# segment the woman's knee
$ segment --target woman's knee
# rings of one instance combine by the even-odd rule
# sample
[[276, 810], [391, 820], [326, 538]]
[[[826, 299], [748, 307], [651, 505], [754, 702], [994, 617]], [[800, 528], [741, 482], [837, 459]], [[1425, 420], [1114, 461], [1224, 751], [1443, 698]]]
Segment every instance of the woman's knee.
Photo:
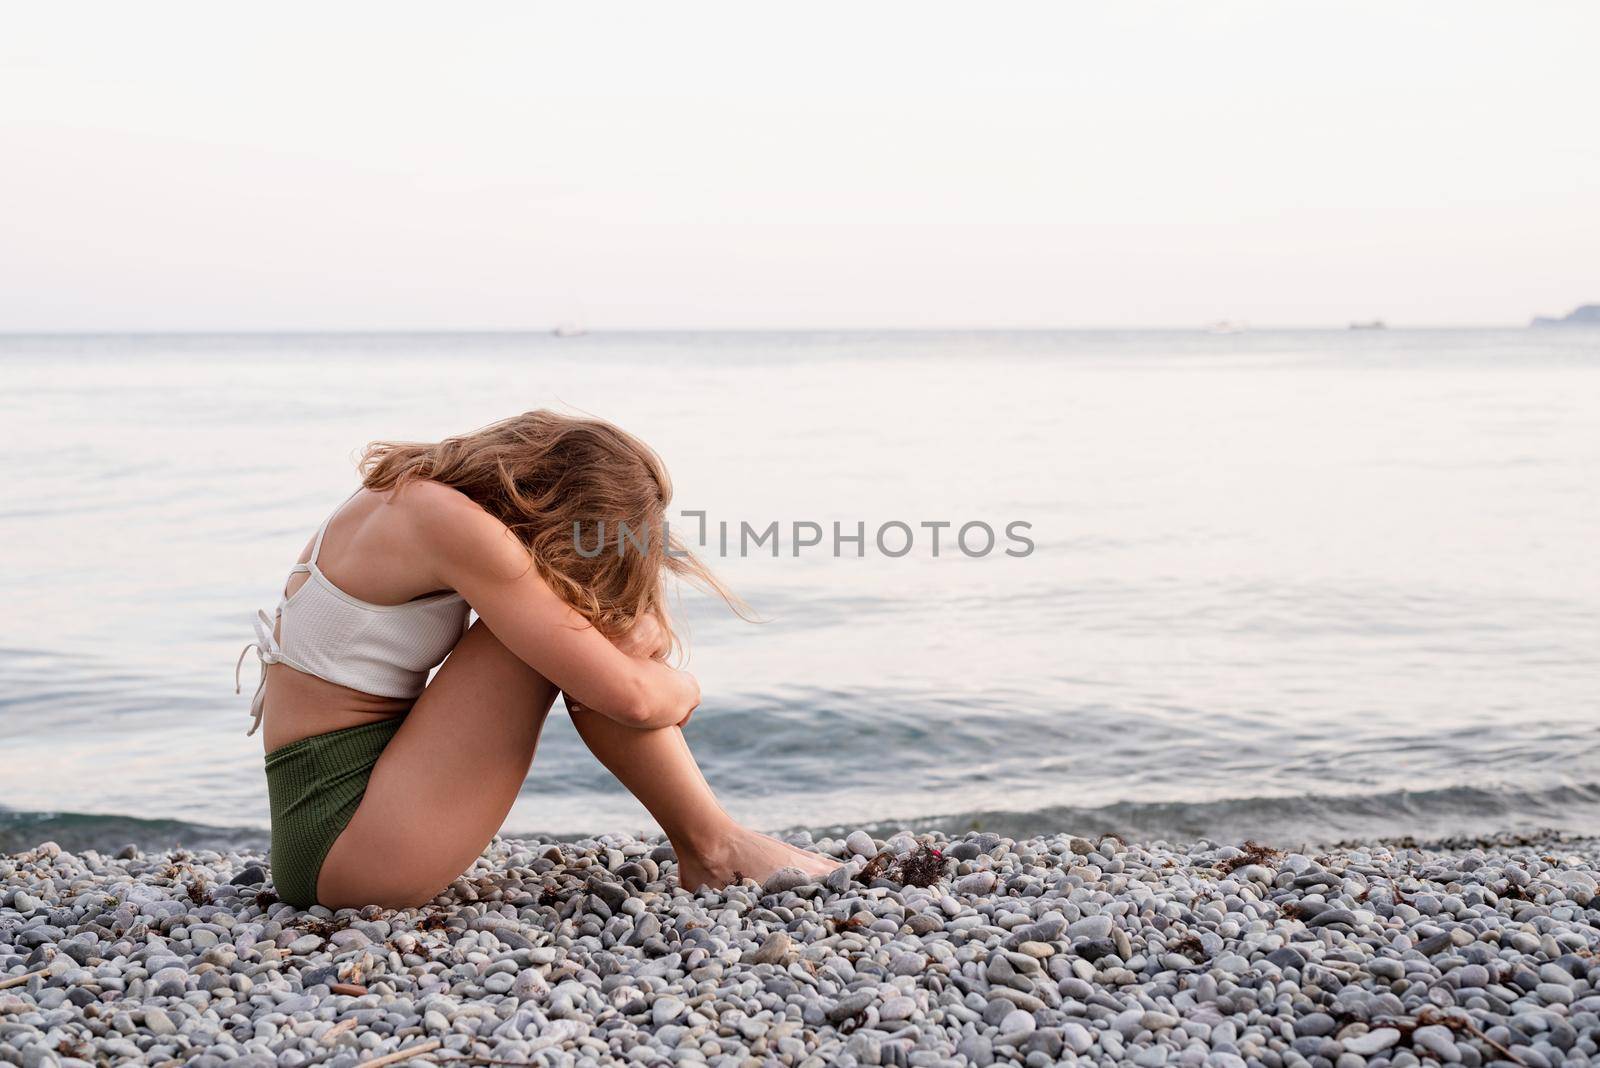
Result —
[[442, 681], [454, 686], [466, 683], [475, 692], [474, 684], [485, 683], [502, 692], [527, 691], [547, 707], [557, 690], [543, 675], [512, 652], [502, 643], [482, 619], [472, 624], [439, 670], [430, 686]]

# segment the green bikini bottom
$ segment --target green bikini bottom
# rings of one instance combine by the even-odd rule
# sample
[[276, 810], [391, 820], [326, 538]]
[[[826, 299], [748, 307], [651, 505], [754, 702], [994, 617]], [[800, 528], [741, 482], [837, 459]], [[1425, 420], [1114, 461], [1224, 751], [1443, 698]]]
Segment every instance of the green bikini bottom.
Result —
[[375, 763], [403, 721], [403, 716], [303, 738], [267, 753], [265, 763], [271, 818], [270, 867], [279, 899], [304, 909], [317, 904], [316, 889], [321, 867], [333, 843], [352, 818], [362, 798]]

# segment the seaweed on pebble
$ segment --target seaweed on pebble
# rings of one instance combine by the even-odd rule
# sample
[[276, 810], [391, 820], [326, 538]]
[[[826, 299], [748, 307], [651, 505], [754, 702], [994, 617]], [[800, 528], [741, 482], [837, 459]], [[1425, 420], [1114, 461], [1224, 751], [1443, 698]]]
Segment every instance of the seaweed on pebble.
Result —
[[941, 879], [948, 865], [948, 858], [939, 850], [925, 844], [902, 860], [891, 851], [882, 851], [869, 860], [855, 878], [864, 885], [868, 885], [880, 878], [886, 878], [903, 886], [930, 887]]
[[1242, 846], [1240, 855], [1221, 861], [1214, 866], [1223, 874], [1230, 874], [1242, 867], [1252, 865], [1273, 866], [1284, 857], [1283, 851], [1262, 844], [1253, 840], [1246, 840]]

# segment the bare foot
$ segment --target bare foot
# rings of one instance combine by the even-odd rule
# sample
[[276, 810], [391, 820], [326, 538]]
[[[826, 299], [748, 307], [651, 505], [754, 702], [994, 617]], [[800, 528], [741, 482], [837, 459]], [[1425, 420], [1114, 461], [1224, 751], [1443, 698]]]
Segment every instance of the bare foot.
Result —
[[732, 884], [742, 877], [761, 882], [780, 868], [794, 867], [819, 880], [841, 865], [840, 861], [784, 843], [766, 834], [739, 828], [730, 837], [696, 856], [679, 855], [678, 876], [680, 886], [691, 891], [703, 886], [720, 887]]

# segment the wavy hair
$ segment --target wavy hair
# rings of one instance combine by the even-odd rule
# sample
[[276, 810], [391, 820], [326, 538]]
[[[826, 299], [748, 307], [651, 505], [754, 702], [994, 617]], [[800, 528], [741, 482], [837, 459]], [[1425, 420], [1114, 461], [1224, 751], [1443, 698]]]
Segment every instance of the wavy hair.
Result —
[[670, 478], [660, 457], [639, 439], [604, 421], [538, 409], [435, 443], [379, 441], [366, 446], [359, 464], [364, 486], [375, 491], [395, 489], [417, 479], [453, 487], [506, 525], [529, 551], [533, 566], [558, 595], [610, 640], [621, 639], [643, 615], [654, 615], [677, 653], [683, 648], [666, 608], [664, 578], [669, 573], [720, 597], [742, 618], [750, 618], [747, 607], [670, 533], [665, 511], [673, 493]]

